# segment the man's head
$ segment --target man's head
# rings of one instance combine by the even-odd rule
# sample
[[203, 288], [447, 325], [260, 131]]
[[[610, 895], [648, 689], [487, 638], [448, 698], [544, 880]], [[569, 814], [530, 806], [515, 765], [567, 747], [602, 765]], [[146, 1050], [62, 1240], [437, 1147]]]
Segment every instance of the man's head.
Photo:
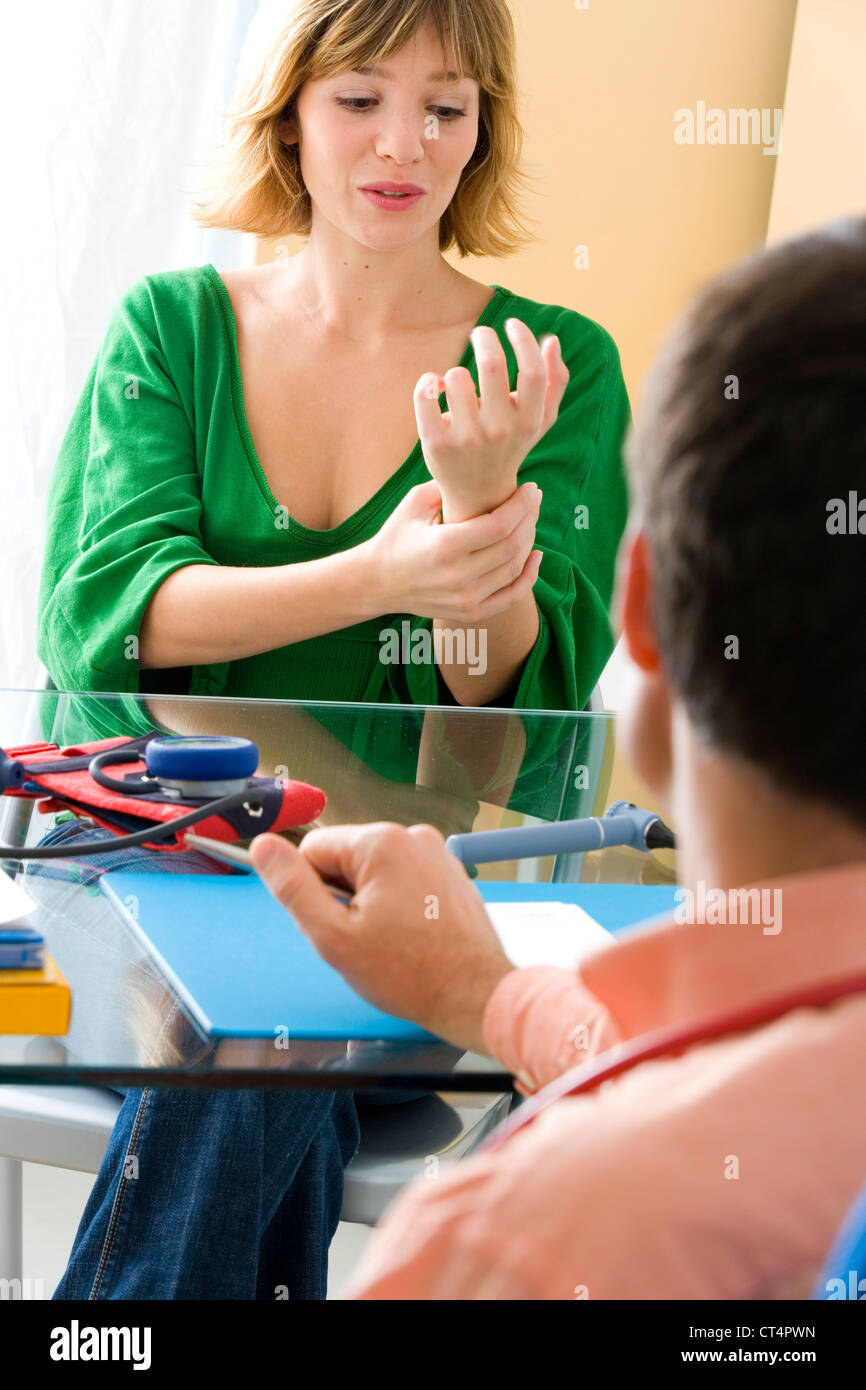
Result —
[[629, 756], [645, 780], [666, 800], [671, 796], [678, 728], [685, 722], [694, 747], [800, 804], [823, 807], [866, 832], [866, 610], [866, 223], [865, 219], [838, 223], [750, 257], [702, 289], [677, 324], [648, 377], [640, 418], [627, 449], [636, 509], [622, 556], [619, 592], [627, 647], [640, 675], [623, 723]]

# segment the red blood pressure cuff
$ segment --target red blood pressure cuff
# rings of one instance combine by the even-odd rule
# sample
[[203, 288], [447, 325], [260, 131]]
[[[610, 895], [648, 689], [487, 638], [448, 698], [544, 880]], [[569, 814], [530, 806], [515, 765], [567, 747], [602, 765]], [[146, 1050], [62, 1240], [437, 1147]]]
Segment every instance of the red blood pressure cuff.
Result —
[[[4, 795], [39, 798], [38, 808], [43, 814], [68, 810], [81, 817], [87, 817], [118, 835], [136, 832], [149, 825], [164, 824], [219, 798], [212, 796], [178, 799], [159, 789], [127, 795], [100, 786], [87, 771], [91, 760], [97, 754], [113, 748], [129, 748], [129, 762], [112, 763], [104, 771], [114, 779], [138, 784], [147, 771], [143, 750], [152, 738], [166, 736], [157, 730], [135, 738], [118, 737], [60, 748], [55, 744], [34, 744], [5, 749], [6, 756], [26, 768], [26, 787], [6, 788]], [[247, 780], [256, 800], [251, 809], [242, 802], [221, 813], [204, 818], [191, 827], [196, 833], [229, 843], [249, 839], [260, 833], [281, 831], [313, 821], [323, 810], [328, 800], [321, 789], [292, 779], [251, 777]], [[180, 851], [186, 848], [181, 830], [179, 838], [157, 840], [145, 847], [166, 851]]]

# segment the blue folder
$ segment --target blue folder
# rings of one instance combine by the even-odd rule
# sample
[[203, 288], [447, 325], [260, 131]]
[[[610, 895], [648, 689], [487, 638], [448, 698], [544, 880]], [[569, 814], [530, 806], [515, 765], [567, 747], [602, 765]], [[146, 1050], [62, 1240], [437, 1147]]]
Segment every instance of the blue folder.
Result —
[[[175, 875], [112, 871], [99, 877], [100, 888], [125, 919], [170, 985], [177, 991], [205, 1033], [211, 1037], [277, 1037], [283, 1029], [296, 1039], [350, 1038], [416, 1041], [431, 1037], [416, 1024], [390, 1016], [362, 999], [317, 953], [291, 917], [255, 874], [209, 875]], [[636, 921], [674, 910], [673, 887], [545, 884], [482, 881], [475, 883], [486, 901], [562, 901], [576, 903], [613, 932]]]

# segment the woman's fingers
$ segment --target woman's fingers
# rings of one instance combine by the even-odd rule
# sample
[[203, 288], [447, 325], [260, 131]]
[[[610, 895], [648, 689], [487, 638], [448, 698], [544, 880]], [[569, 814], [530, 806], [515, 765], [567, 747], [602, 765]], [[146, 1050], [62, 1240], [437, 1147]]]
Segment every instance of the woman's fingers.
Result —
[[516, 567], [510, 579], [516, 578], [533, 548], [539, 512], [537, 505], [526, 514], [507, 538], [473, 554], [471, 558], [479, 567], [474, 571], [479, 577], [486, 576], [508, 564]]
[[419, 434], [422, 440], [437, 441], [441, 438], [443, 431], [443, 414], [439, 407], [438, 398], [444, 383], [435, 373], [425, 373], [417, 380], [413, 394], [413, 400]]
[[[517, 415], [527, 435], [540, 438], [552, 424], [568, 380], [568, 375], [557, 346], [544, 352], [530, 329], [520, 319], [508, 319], [504, 327], [513, 346], [518, 367], [516, 398]], [[549, 415], [555, 402], [556, 409]]]
[[558, 337], [550, 335], [541, 342], [541, 350], [545, 360], [548, 374], [541, 431], [542, 437], [556, 420], [563, 397], [571, 375], [562, 358], [561, 347]]
[[540, 496], [540, 491], [535, 483], [529, 482], [520, 487], [504, 502], [492, 511], [466, 521], [452, 524], [455, 546], [472, 551], [478, 551], [505, 540], [521, 522], [526, 515], [537, 509], [537, 501]]
[[467, 368], [460, 366], [447, 370], [443, 379], [449, 410], [440, 416], [440, 423], [443, 431], [442, 442], [456, 448], [464, 448], [474, 440], [478, 426], [479, 401], [473, 379]]
[[403, 509], [407, 516], [427, 521], [441, 510], [442, 502], [441, 492], [438, 483], [434, 480], [429, 481], [415, 486], [408, 491], [395, 510]]
[[479, 424], [487, 441], [491, 443], [504, 443], [513, 425], [514, 403], [509, 392], [508, 369], [506, 356], [498, 335], [491, 326], [479, 326], [472, 330], [471, 339], [476, 361], [479, 382], [480, 406], [475, 423]]
[[[498, 333], [489, 325], [476, 326], [470, 335], [477, 366], [478, 392], [470, 372], [463, 365], [449, 369], [441, 379], [434, 373], [425, 373], [416, 383], [414, 398], [419, 427], [432, 443], [448, 441], [456, 448], [464, 447], [477, 437], [479, 423], [486, 441], [506, 443], [516, 418], [526, 435], [543, 434], [554, 421], [569, 378], [556, 335], [549, 335], [543, 347], [524, 321], [512, 317], [504, 323], [518, 366], [516, 391], [509, 391], [507, 359]], [[438, 398], [444, 388], [449, 409], [441, 412]], [[548, 340], [553, 342], [553, 348], [545, 347]]]
[[476, 613], [471, 621], [475, 624], [481, 623], [518, 603], [532, 590], [537, 579], [543, 553], [536, 549], [531, 552], [519, 576], [509, 582], [510, 577], [507, 565], [485, 576], [485, 585], [489, 581], [497, 587], [492, 589], [489, 597], [479, 603]]

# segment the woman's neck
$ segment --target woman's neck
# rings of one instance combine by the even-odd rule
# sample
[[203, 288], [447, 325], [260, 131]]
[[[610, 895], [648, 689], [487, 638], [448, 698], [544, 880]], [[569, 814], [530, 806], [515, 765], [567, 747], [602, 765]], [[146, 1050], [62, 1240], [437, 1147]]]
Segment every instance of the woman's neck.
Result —
[[354, 242], [341, 246], [336, 256], [311, 238], [298, 254], [278, 263], [284, 276], [277, 294], [290, 296], [293, 312], [302, 307], [321, 333], [370, 342], [402, 332], [432, 331], [461, 317], [461, 295], [465, 299], [469, 278], [452, 268], [439, 253], [419, 244], [396, 251], [370, 250]]

